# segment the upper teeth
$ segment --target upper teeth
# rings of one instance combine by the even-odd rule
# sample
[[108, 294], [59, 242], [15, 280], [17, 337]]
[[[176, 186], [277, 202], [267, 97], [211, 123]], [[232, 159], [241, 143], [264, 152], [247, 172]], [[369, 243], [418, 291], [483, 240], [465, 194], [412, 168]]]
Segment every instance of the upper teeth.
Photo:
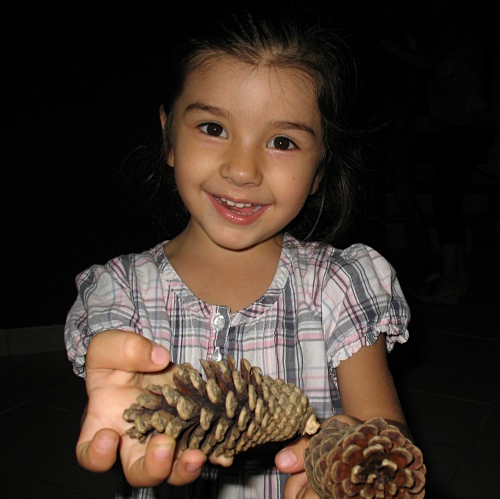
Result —
[[236, 203], [230, 200], [228, 200], [224, 198], [220, 198], [221, 200], [222, 201], [230, 206], [240, 208], [246, 207], [250, 207], [253, 205], [250, 203]]

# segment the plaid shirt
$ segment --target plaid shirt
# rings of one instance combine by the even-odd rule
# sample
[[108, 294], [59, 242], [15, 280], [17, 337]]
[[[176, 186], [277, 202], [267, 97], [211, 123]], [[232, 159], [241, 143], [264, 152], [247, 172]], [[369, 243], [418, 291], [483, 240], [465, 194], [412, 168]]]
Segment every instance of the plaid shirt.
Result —
[[[396, 342], [403, 343], [408, 339], [407, 327], [409, 311], [393, 269], [387, 261], [374, 250], [362, 244], [356, 244], [344, 250], [314, 243], [302, 243], [285, 233], [279, 266], [269, 290], [258, 300], [245, 309], [233, 313], [225, 306], [208, 304], [200, 300], [187, 288], [168, 261], [161, 244], [144, 253], [121, 256], [103, 265], [95, 265], [77, 277], [78, 297], [67, 318], [65, 333], [66, 347], [76, 375], [85, 376], [85, 356], [89, 342], [96, 333], [110, 328], [134, 331], [166, 347], [175, 363], [188, 362], [199, 368], [199, 358], [212, 359], [230, 354], [238, 363], [243, 356], [253, 365], [261, 367], [264, 373], [296, 385], [304, 390], [320, 420], [342, 411], [335, 371], [338, 364], [363, 346], [373, 344], [381, 331], [386, 333], [387, 349], [391, 350]], [[194, 483], [184, 487], [161, 486], [155, 489], [123, 490], [120, 497], [147, 498], [166, 497], [171, 498], [272, 499], [281, 497], [287, 476], [279, 473], [272, 465], [273, 455], [266, 461], [260, 452], [258, 460], [242, 455], [236, 466], [226, 470], [207, 465], [201, 477]]]

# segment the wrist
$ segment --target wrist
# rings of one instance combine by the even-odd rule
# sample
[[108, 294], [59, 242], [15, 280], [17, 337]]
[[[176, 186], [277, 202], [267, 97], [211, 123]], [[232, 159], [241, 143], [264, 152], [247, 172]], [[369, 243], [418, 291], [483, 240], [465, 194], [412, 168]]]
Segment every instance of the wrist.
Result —
[[389, 419], [385, 419], [389, 424], [394, 426], [398, 428], [403, 435], [408, 439], [413, 442], [413, 437], [411, 432], [406, 424], [399, 421]]

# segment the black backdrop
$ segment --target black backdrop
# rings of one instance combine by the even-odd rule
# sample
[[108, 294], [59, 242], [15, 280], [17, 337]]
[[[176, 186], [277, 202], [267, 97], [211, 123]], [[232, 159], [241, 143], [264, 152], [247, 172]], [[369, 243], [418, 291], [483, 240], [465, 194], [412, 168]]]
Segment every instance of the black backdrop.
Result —
[[148, 11], [144, 7], [119, 11], [85, 9], [82, 3], [81, 8], [35, 9], [14, 13], [9, 19], [6, 81], [8, 90], [5, 95], [6, 145], [3, 168], [2, 253], [1, 302], [0, 327], [5, 328], [62, 323], [76, 295], [74, 280], [76, 274], [93, 263], [103, 263], [117, 254], [148, 249], [157, 239], [152, 223], [121, 188], [120, 173], [122, 162], [133, 147], [138, 132], [147, 127], [158, 126], [157, 111], [152, 109], [154, 81], [159, 53], [161, 9]]
[[[173, 11], [170, 2], [149, 7], [137, 2], [117, 8], [88, 6], [82, 3], [52, 7], [23, 7], [4, 16], [3, 86], [4, 148], [1, 185], [2, 199], [0, 329], [63, 323], [67, 312], [76, 297], [74, 282], [76, 274], [94, 263], [103, 263], [118, 254], [146, 250], [163, 238], [149, 217], [121, 184], [120, 172], [122, 164], [145, 129], [159, 126], [156, 91], [161, 73], [162, 50], [168, 37], [174, 36], [181, 20], [185, 23], [192, 17], [204, 15], [204, 11], [192, 2], [184, 2]], [[328, 15], [335, 10], [335, 20], [340, 26], [344, 21], [362, 32], [364, 23], [372, 23], [378, 2], [359, 0], [339, 3], [343, 8], [322, 2]], [[379, 77], [367, 84], [373, 102], [382, 105], [373, 82], [381, 83], [379, 67], [373, 72]], [[373, 41], [363, 46], [373, 49]]]

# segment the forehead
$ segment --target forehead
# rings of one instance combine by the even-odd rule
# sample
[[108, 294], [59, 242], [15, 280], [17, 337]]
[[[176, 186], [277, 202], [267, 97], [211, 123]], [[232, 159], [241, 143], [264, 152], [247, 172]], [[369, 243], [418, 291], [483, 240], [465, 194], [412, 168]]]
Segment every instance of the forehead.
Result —
[[256, 64], [243, 61], [236, 57], [217, 54], [196, 61], [187, 75], [183, 90], [179, 100], [216, 100], [218, 105], [223, 103], [228, 106], [242, 107], [244, 101], [253, 105], [262, 105], [276, 112], [281, 108], [283, 112], [290, 113], [315, 121], [319, 120], [319, 113], [314, 82], [310, 75], [303, 70], [294, 67], [282, 66], [263, 61]]
[[300, 87], [304, 87], [314, 92], [315, 86], [313, 79], [306, 71], [302, 69], [273, 62], [272, 54], [264, 54], [257, 61], [243, 60], [238, 57], [220, 53], [198, 57], [193, 63], [187, 73], [185, 87], [194, 83], [200, 79], [206, 79], [221, 73], [227, 74], [237, 71], [252, 73], [267, 71], [276, 75], [277, 79], [290, 80], [295, 80], [295, 84]]

